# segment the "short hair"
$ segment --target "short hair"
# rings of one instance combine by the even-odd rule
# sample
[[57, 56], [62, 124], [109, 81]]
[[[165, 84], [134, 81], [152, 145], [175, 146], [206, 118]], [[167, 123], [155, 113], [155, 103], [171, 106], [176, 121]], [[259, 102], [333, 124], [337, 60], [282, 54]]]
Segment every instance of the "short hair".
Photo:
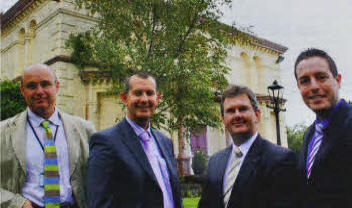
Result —
[[52, 74], [54, 78], [54, 83], [58, 82], [57, 81], [57, 78], [55, 70], [50, 67], [50, 66], [46, 64], [36, 63], [38, 64], [33, 64], [29, 66], [25, 69], [20, 77], [21, 85], [23, 85], [23, 76], [25, 72], [34, 68], [45, 68], [49, 70]]
[[246, 94], [249, 99], [254, 110], [256, 111], [260, 108], [258, 108], [258, 103], [256, 97], [256, 96], [253, 91], [249, 88], [245, 86], [230, 84], [223, 93], [221, 99], [221, 115], [224, 115], [224, 103], [226, 98], [229, 97], [234, 97], [242, 94]]
[[133, 74], [129, 76], [125, 79], [125, 88], [124, 93], [127, 94], [128, 94], [129, 90], [130, 90], [130, 86], [129, 82], [132, 76], [136, 76], [143, 79], [148, 79], [150, 77], [154, 80], [155, 86], [155, 91], [157, 91], [157, 85], [155, 77], [151, 74], [147, 72], [143, 71], [139, 72]]
[[302, 60], [317, 56], [318, 57], [324, 58], [328, 62], [329, 66], [329, 68], [334, 78], [336, 78], [338, 74], [337, 68], [335, 63], [328, 53], [322, 50], [314, 48], [310, 48], [300, 53], [296, 60], [294, 67], [294, 72], [296, 80], [297, 80], [297, 75], [296, 70], [297, 72], [297, 66]]

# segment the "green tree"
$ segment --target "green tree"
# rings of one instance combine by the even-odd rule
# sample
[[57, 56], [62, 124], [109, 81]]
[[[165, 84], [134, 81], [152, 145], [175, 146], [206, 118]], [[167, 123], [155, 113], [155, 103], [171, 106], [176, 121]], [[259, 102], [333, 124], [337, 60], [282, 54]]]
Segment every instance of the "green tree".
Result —
[[1, 99], [1, 120], [4, 120], [13, 116], [21, 112], [26, 109], [26, 105], [25, 101], [20, 92], [20, 82], [17, 81], [13, 81], [5, 79], [5, 80], [0, 81]]
[[287, 131], [288, 147], [298, 153], [300, 153], [302, 148], [303, 141], [303, 137], [306, 130], [307, 130], [308, 126], [302, 124], [298, 124], [293, 127], [287, 127]]
[[[235, 34], [242, 34], [232, 27], [221, 24], [217, 21], [222, 15], [219, 6], [231, 4], [231, 0], [101, 0], [75, 0], [78, 5], [98, 14], [99, 22], [92, 30], [79, 34], [71, 35], [67, 45], [73, 49], [72, 57], [80, 67], [93, 64], [104, 70], [111, 71], [114, 83], [115, 92], [121, 91], [123, 80], [127, 75], [137, 71], [148, 71], [157, 77], [158, 89], [162, 91], [163, 96], [153, 120], [154, 125], [165, 128], [171, 132], [177, 129], [180, 153], [185, 149], [183, 141], [183, 132], [200, 125], [205, 125], [216, 127], [220, 125], [220, 120], [215, 92], [220, 91], [228, 84], [225, 76], [230, 69], [224, 64], [229, 43], [234, 44], [235, 40]], [[180, 173], [183, 169], [182, 163], [179, 163]]]

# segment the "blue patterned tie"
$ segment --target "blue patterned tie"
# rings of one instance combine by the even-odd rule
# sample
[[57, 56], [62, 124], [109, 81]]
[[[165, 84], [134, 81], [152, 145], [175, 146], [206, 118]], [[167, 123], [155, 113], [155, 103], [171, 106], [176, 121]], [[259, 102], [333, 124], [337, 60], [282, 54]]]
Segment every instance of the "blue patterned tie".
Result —
[[313, 143], [310, 149], [310, 151], [308, 155], [309, 156], [308, 159], [307, 178], [311, 177], [310, 176], [311, 170], [315, 160], [315, 158], [320, 147], [322, 142], [323, 136], [323, 129], [324, 127], [322, 123], [317, 123], [315, 126], [315, 133], [314, 133], [312, 141]]

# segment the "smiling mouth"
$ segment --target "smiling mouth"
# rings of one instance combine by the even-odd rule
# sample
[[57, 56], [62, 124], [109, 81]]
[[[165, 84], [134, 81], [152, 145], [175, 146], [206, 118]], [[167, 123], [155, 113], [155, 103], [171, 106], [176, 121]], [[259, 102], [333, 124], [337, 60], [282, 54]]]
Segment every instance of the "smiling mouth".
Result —
[[319, 103], [325, 98], [327, 97], [323, 95], [318, 95], [316, 96], [310, 96], [309, 99], [314, 103]]

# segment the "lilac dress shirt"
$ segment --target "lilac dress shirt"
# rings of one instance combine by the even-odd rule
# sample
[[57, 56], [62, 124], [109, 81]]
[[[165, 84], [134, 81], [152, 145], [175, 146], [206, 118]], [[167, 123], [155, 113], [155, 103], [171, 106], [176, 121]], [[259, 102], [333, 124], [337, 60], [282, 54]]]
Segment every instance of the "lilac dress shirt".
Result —
[[[162, 169], [167, 170], [168, 170], [167, 167], [165, 159], [162, 156], [159, 148], [151, 131], [150, 124], [147, 125], [149, 125], [147, 130], [144, 129], [135, 123], [126, 116], [126, 119], [133, 129], [138, 137], [140, 138], [140, 141], [145, 152], [152, 167], [154, 174], [157, 178], [158, 182], [161, 181], [164, 183], [159, 185], [163, 193], [163, 197], [164, 207], [167, 208], [174, 208], [174, 203], [171, 186], [169, 178], [169, 174], [168, 171], [162, 171]], [[149, 143], [150, 147], [148, 148], [152, 150], [153, 151], [148, 153], [148, 149], [145, 144], [140, 137], [144, 132], [149, 132], [147, 133], [151, 136], [151, 140]], [[157, 166], [149, 155], [156, 157], [159, 162], [159, 167], [155, 167]], [[165, 177], [160, 180], [159, 181], [158, 175], [161, 176], [163, 175], [164, 172], [166, 175]], [[158, 173], [155, 172], [158, 171]]]

